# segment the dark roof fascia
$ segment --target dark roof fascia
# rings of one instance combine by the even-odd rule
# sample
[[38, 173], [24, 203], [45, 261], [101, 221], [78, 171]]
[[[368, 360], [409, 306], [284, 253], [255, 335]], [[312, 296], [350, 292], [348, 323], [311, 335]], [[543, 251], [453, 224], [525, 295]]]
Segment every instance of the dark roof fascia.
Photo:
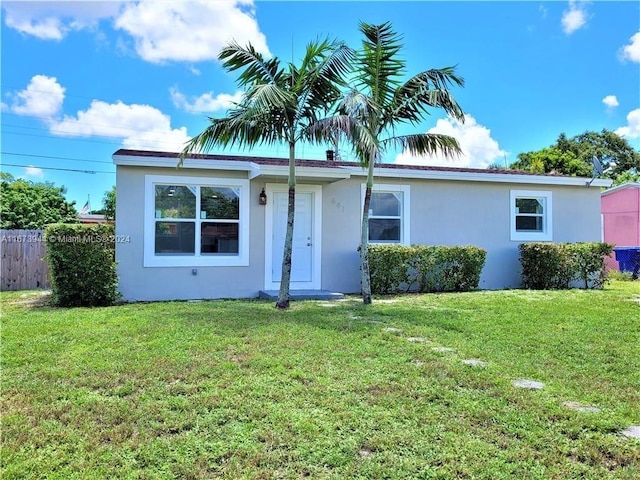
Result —
[[[429, 172], [433, 172], [441, 176], [461, 174], [471, 180], [473, 174], [480, 176], [486, 181], [493, 176], [501, 183], [510, 181], [504, 176], [514, 177], [513, 180], [518, 183], [523, 183], [524, 178], [531, 178], [531, 183], [542, 184], [547, 183], [556, 184], [566, 179], [567, 183], [577, 185], [590, 180], [582, 177], [574, 177], [549, 173], [534, 173], [520, 170], [467, 168], [419, 165], [404, 165], [392, 163], [380, 163], [375, 166], [378, 174], [396, 177], [406, 172], [410, 176], [414, 171], [420, 178]], [[288, 159], [273, 157], [217, 154], [189, 154], [185, 160], [202, 160], [207, 161], [234, 162], [270, 166], [288, 166]], [[296, 159], [296, 166], [329, 169], [347, 169], [354, 175], [367, 173], [360, 163], [354, 162]], [[176, 165], [179, 158], [179, 153], [172, 152], [120, 149], [113, 154], [114, 161], [117, 156], [176, 159]], [[594, 187], [610, 186], [610, 180], [596, 179], [593, 183]]]

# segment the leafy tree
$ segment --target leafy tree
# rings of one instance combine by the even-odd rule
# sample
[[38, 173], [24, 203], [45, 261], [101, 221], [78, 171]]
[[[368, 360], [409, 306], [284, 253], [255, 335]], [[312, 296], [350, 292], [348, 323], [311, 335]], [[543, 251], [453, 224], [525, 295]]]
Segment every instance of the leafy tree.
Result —
[[51, 182], [36, 183], [19, 179], [15, 180], [9, 175], [3, 175], [0, 184], [0, 228], [5, 229], [42, 229], [45, 225], [55, 223], [77, 223], [77, 212], [74, 207], [75, 202], [69, 202], [64, 198], [65, 187], [57, 187]]
[[281, 284], [276, 306], [281, 309], [289, 308], [289, 296], [296, 190], [295, 162], [296, 145], [300, 141], [325, 142], [330, 136], [330, 130], [310, 129], [319, 119], [319, 114], [328, 112], [333, 103], [339, 98], [343, 75], [347, 72], [353, 51], [341, 42], [325, 40], [307, 44], [303, 59], [298, 66], [288, 62], [284, 67], [278, 58], [266, 59], [250, 44], [245, 48], [234, 42], [223, 48], [218, 57], [227, 71], [243, 70], [238, 79], [239, 87], [247, 89], [241, 101], [228, 111], [225, 118], [210, 118], [210, 125], [202, 132], [189, 141], [182, 153], [179, 165], [191, 151], [206, 151], [216, 146], [226, 147], [238, 144], [250, 148], [259, 144], [271, 145], [283, 142], [289, 146], [288, 201], [287, 225], [283, 255]]
[[511, 169], [525, 170], [537, 173], [559, 173], [567, 175], [582, 176], [591, 176], [592, 165], [578, 159], [574, 152], [570, 150], [563, 151], [557, 146], [543, 148], [541, 151], [522, 153], [518, 155], [518, 160], [510, 165]]
[[611, 167], [610, 178], [614, 178], [627, 170], [640, 167], [640, 152], [635, 151], [626, 139], [609, 130], [604, 129], [600, 132], [588, 131], [574, 137], [567, 142], [566, 149], [572, 151], [582, 160], [589, 163], [594, 156], [600, 160], [605, 168]]
[[616, 178], [627, 173], [633, 175], [640, 167], [640, 153], [635, 150], [626, 139], [609, 130], [604, 129], [600, 132], [590, 131], [568, 138], [564, 133], [560, 134], [555, 144], [535, 152], [519, 153], [517, 161], [511, 164], [510, 168], [542, 173], [557, 173], [567, 175], [590, 177], [592, 174], [593, 167], [592, 160], [595, 156], [601, 163], [606, 171], [605, 176], [613, 179], [615, 183], [619, 183]]
[[460, 154], [460, 148], [455, 138], [446, 135], [427, 133], [404, 135], [395, 135], [396, 127], [404, 122], [416, 125], [428, 115], [428, 108], [442, 108], [446, 113], [459, 120], [464, 122], [464, 113], [448, 90], [453, 86], [463, 86], [463, 79], [457, 76], [454, 67], [426, 70], [402, 82], [407, 64], [400, 54], [402, 46], [401, 37], [393, 29], [389, 22], [377, 25], [361, 22], [359, 28], [364, 37], [361, 49], [357, 52], [354, 64], [353, 88], [347, 94], [340, 107], [341, 113], [352, 119], [347, 134], [361, 164], [368, 169], [363, 211], [360, 249], [363, 303], [371, 304], [371, 291], [368, 246], [369, 236], [369, 210], [374, 179], [374, 165], [380, 161], [388, 148], [398, 147], [418, 155], [441, 152], [447, 156]]
[[640, 173], [631, 169], [627, 171], [622, 173], [616, 177], [613, 183], [613, 186], [621, 185], [626, 183], [635, 182], [640, 182]]
[[116, 216], [116, 188], [114, 185], [111, 190], [106, 191], [103, 197], [102, 203], [104, 215], [107, 220], [115, 220]]

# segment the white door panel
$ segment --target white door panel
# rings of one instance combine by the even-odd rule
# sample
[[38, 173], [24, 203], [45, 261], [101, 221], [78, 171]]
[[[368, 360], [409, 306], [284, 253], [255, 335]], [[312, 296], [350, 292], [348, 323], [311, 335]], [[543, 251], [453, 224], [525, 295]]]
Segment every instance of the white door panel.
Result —
[[[294, 225], [294, 233], [292, 253], [292, 260], [291, 283], [293, 289], [298, 282], [311, 282], [313, 274], [313, 201], [313, 193], [296, 193], [296, 203]], [[288, 202], [288, 192], [275, 192], [274, 197], [272, 269], [272, 282], [280, 282], [281, 276], [282, 260], [286, 229]]]

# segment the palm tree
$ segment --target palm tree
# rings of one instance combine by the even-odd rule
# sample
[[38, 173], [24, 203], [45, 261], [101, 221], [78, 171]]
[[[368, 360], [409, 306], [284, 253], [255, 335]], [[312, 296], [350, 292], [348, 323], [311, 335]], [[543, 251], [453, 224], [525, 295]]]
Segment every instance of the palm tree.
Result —
[[243, 47], [234, 42], [223, 48], [218, 57], [227, 71], [243, 70], [238, 79], [239, 86], [246, 89], [242, 100], [228, 111], [225, 118], [210, 118], [210, 126], [189, 141], [180, 155], [180, 163], [192, 151], [206, 151], [216, 146], [232, 146], [236, 144], [249, 148], [261, 144], [271, 145], [285, 143], [289, 148], [288, 201], [287, 224], [282, 264], [282, 275], [276, 307], [283, 310], [289, 307], [290, 293], [291, 262], [295, 208], [295, 157], [296, 145], [299, 141], [326, 142], [331, 132], [311, 129], [320, 118], [320, 113], [326, 113], [341, 95], [340, 86], [344, 85], [343, 76], [347, 71], [354, 52], [342, 42], [325, 40], [308, 43], [305, 54], [299, 66], [288, 62], [284, 68], [278, 58], [266, 59], [250, 45]]
[[402, 83], [406, 62], [398, 56], [402, 46], [400, 36], [394, 32], [389, 22], [377, 25], [360, 22], [359, 28], [364, 37], [361, 50], [356, 54], [354, 69], [354, 88], [347, 93], [340, 106], [341, 113], [352, 119], [347, 135], [361, 164], [368, 169], [363, 211], [360, 249], [363, 303], [371, 304], [368, 245], [369, 237], [369, 208], [374, 179], [374, 166], [389, 148], [400, 148], [416, 155], [440, 153], [448, 157], [461, 153], [457, 140], [447, 135], [425, 133], [406, 135], [395, 135], [397, 125], [407, 122], [415, 126], [427, 116], [429, 107], [440, 108], [454, 118], [464, 122], [464, 113], [449, 91], [453, 85], [464, 86], [464, 80], [455, 74], [455, 67], [428, 70], [421, 72]]

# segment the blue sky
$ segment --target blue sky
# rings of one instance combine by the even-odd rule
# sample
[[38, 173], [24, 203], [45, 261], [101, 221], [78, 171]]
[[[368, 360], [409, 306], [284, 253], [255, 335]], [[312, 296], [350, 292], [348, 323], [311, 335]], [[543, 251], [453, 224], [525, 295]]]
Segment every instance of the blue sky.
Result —
[[[67, 188], [67, 196], [80, 210], [90, 194], [92, 209], [100, 208], [102, 196], [115, 182], [115, 168], [111, 162], [111, 154], [120, 147], [178, 152], [183, 142], [207, 126], [206, 116], [221, 116], [239, 94], [233, 74], [227, 74], [215, 59], [220, 48], [232, 38], [242, 43], [250, 42], [263, 53], [297, 61], [307, 42], [320, 37], [340, 38], [355, 48], [360, 43], [359, 20], [371, 23], [390, 21], [403, 36], [409, 75], [433, 67], [456, 65], [467, 86], [453, 91], [467, 115], [465, 124], [454, 122], [435, 109], [425, 123], [404, 131], [434, 131], [457, 136], [466, 154], [454, 163], [440, 158], [413, 158], [402, 152], [390, 152], [385, 162], [482, 167], [516, 160], [516, 154], [549, 146], [562, 131], [571, 136], [590, 130], [611, 129], [625, 136], [635, 148], [640, 148], [640, 4], [636, 2], [534, 2], [375, 2], [175, 1], [61, 2], [3, 1], [1, 34], [2, 170], [33, 181], [50, 181]], [[231, 151], [253, 155], [287, 156], [287, 148], [257, 148], [251, 151]], [[298, 150], [301, 158], [322, 158], [325, 147], [304, 146]], [[353, 159], [346, 144], [340, 153], [346, 159]]]

